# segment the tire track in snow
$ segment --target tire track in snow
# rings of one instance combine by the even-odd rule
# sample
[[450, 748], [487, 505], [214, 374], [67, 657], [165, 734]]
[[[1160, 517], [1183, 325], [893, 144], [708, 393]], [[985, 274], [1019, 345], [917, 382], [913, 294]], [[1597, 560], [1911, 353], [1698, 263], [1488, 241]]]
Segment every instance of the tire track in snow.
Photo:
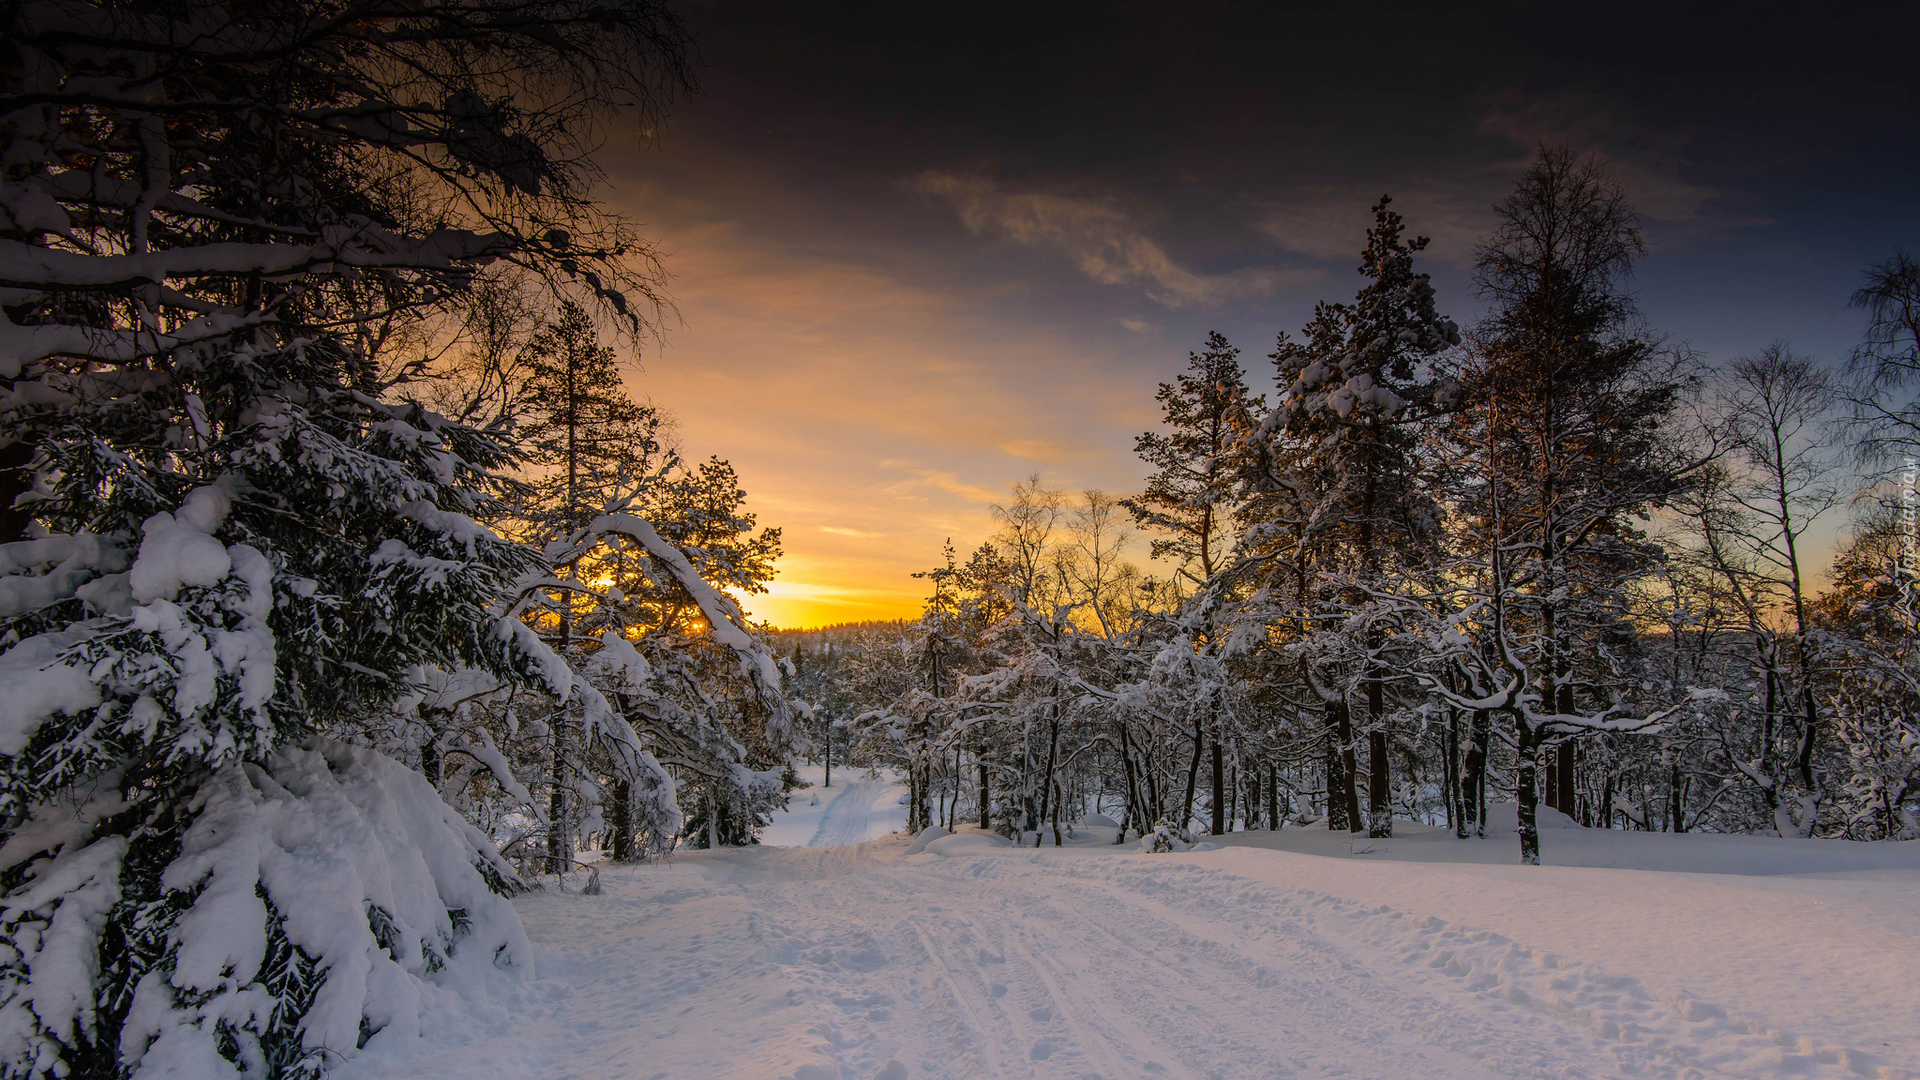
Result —
[[[836, 1017], [833, 1041], [841, 1077], [875, 1077], [894, 1060], [909, 1064], [909, 1077], [1031, 1076], [1152, 1080], [1242, 1077], [1486, 1077], [1487, 1063], [1405, 1030], [1378, 1003], [1327, 983], [1325, 994], [1301, 1000], [1235, 978], [1169, 922], [1140, 908], [1100, 900], [1094, 892], [1059, 895], [1060, 877], [1051, 867], [1034, 874], [992, 872], [1024, 859], [955, 860], [981, 873], [944, 873], [940, 864], [877, 869], [870, 877], [810, 881], [808, 911], [783, 910], [782, 932], [837, 947], [800, 955], [791, 973], [811, 986], [810, 997], [824, 1003], [889, 1001], [883, 1015]], [[885, 953], [885, 962], [844, 963], [852, 926], [859, 926], [860, 947]], [[1250, 999], [1247, 990], [1265, 990], [1268, 1008]]]
[[813, 837], [808, 843], [809, 848], [836, 847], [859, 844], [870, 839], [868, 832], [873, 814], [873, 804], [887, 785], [880, 781], [857, 781], [846, 786], [829, 804]]
[[1338, 1077], [1425, 1080], [1646, 1077], [1652, 1080], [1906, 1078], [1909, 1073], [1863, 1053], [1732, 1016], [1710, 1003], [1661, 993], [1594, 963], [1571, 962], [1498, 934], [1316, 890], [1243, 877], [1184, 856], [1000, 850], [974, 856], [897, 859], [898, 839], [855, 847], [702, 851], [656, 867], [605, 870], [603, 896], [547, 895], [520, 901], [531, 932], [560, 962], [531, 988], [516, 1024], [440, 1046], [435, 1056], [394, 1070], [345, 1073], [413, 1080], [505, 1080], [534, 1074], [583, 1080], [697, 1080], [746, 1076], [808, 1080], [1068, 1080], [1303, 1080]]
[[[1490, 932], [1307, 890], [1282, 890], [1210, 868], [1173, 864], [1163, 871], [1115, 869], [1099, 876], [1066, 870], [1084, 884], [1117, 887], [1119, 895], [1164, 896], [1167, 902], [1183, 902], [1184, 921], [1217, 920], [1231, 934], [1234, 911], [1265, 917], [1286, 933], [1305, 932], [1347, 950], [1359, 963], [1407, 989], [1407, 977], [1446, 1007], [1495, 1017], [1507, 1012], [1563, 1029], [1564, 1036], [1588, 1042], [1619, 1071], [1600, 1075], [1874, 1078], [1878, 1080], [1907, 1080], [1914, 1074], [1858, 1049], [1820, 1044], [1812, 1038], [1779, 1031], [1756, 1019], [1732, 1019], [1724, 1008], [1684, 995], [1657, 995], [1632, 977], [1611, 974], [1592, 964], [1568, 961]], [[1442, 1026], [1435, 1035], [1451, 1039], [1455, 1033]], [[1492, 1035], [1483, 1021], [1476, 1040]], [[1576, 1076], [1587, 1066], [1568, 1066]], [[1241, 923], [1241, 932], [1262, 933]]]

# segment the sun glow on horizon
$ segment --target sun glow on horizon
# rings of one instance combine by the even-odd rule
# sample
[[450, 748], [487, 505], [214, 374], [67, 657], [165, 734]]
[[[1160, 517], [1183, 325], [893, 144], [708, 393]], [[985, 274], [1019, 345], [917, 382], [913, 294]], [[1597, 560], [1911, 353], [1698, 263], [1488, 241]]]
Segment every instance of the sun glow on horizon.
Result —
[[810, 629], [837, 624], [917, 618], [921, 613], [922, 597], [910, 587], [910, 580], [897, 589], [888, 589], [883, 586], [853, 586], [818, 583], [777, 577], [767, 584], [766, 593], [743, 597], [741, 606], [751, 620], [767, 622], [781, 629]]

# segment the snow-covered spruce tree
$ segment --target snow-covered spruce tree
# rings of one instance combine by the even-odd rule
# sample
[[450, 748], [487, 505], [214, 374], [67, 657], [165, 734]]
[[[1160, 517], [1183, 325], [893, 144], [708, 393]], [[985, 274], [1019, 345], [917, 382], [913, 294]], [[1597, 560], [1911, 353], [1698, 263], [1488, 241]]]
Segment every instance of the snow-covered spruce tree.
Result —
[[623, 226], [598, 214], [585, 193], [594, 114], [684, 83], [683, 33], [653, 4], [295, 3], [244, 6], [45, 0], [0, 11], [0, 383], [0, 662], [8, 692], [0, 710], [0, 926], [0, 1065], [9, 1075], [309, 1075], [368, 1041], [417, 1032], [432, 979], [457, 968], [465, 981], [526, 968], [527, 947], [504, 895], [518, 886], [510, 868], [414, 772], [326, 736], [411, 691], [422, 668], [476, 669], [568, 698], [574, 677], [508, 610], [538, 555], [477, 524], [504, 489], [509, 446], [390, 396], [392, 330], [457, 299], [479, 264], [501, 258], [579, 283], [638, 322], [652, 285]]
[[[1279, 399], [1258, 434], [1259, 452], [1247, 478], [1256, 491], [1247, 509], [1254, 552], [1291, 542], [1297, 572], [1310, 557], [1321, 580], [1314, 588], [1294, 583], [1302, 606], [1300, 624], [1309, 634], [1332, 630], [1384, 572], [1429, 561], [1439, 539], [1439, 511], [1432, 477], [1423, 474], [1417, 449], [1421, 429], [1438, 411], [1431, 358], [1461, 340], [1456, 325], [1438, 313], [1427, 275], [1413, 272], [1413, 256], [1426, 247], [1426, 238], [1403, 239], [1404, 221], [1384, 196], [1374, 208], [1359, 271], [1369, 279], [1351, 304], [1320, 304], [1300, 343], [1282, 337], [1273, 356]], [[1392, 835], [1391, 734], [1387, 720], [1387, 674], [1376, 654], [1382, 645], [1376, 634], [1350, 648], [1316, 650], [1303, 644], [1302, 656], [1351, 654], [1360, 665], [1350, 681], [1325, 665], [1309, 670], [1307, 681], [1330, 689], [1328, 734], [1343, 745], [1344, 776], [1329, 776], [1330, 787], [1351, 784], [1347, 681], [1357, 682], [1367, 701], [1369, 804], [1367, 827], [1371, 837]], [[1323, 579], [1331, 572], [1350, 576], [1353, 588], [1328, 588]]]

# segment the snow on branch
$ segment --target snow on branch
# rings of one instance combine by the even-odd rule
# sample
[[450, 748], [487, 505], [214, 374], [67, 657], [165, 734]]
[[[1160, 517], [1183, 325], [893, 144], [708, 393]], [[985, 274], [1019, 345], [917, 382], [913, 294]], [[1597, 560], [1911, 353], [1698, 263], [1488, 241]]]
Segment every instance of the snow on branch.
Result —
[[599, 516], [585, 530], [587, 537], [620, 536], [638, 543], [673, 576], [674, 580], [690, 595], [703, 613], [715, 641], [732, 650], [739, 657], [743, 671], [752, 678], [763, 706], [768, 710], [768, 736], [783, 743], [790, 735], [792, 709], [781, 693], [781, 674], [777, 662], [768, 648], [747, 630], [745, 616], [734, 601], [702, 579], [682, 550], [659, 535], [650, 523], [633, 515], [612, 514]]

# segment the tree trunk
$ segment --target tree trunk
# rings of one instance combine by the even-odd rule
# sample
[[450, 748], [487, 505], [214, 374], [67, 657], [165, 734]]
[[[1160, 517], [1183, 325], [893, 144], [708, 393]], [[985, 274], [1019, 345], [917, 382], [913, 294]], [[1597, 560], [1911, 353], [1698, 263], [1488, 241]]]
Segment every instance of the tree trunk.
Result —
[[1119, 842], [1123, 841], [1126, 829], [1131, 826], [1144, 835], [1147, 830], [1145, 806], [1141, 792], [1127, 725], [1123, 720], [1120, 725], [1121, 749], [1127, 788], [1127, 809], [1122, 822]]
[[1448, 825], [1459, 839], [1467, 839], [1468, 833], [1465, 809], [1464, 779], [1461, 766], [1461, 738], [1459, 710], [1450, 708], [1444, 738], [1444, 765], [1446, 781], [1446, 799], [1449, 818]]
[[1061, 796], [1060, 785], [1056, 782], [1054, 786], [1053, 795], [1051, 821], [1054, 837], [1054, 846], [1059, 847], [1063, 846], [1060, 822], [1060, 808], [1062, 800]]
[[1175, 825], [1176, 830], [1184, 835], [1191, 820], [1193, 805], [1195, 800], [1198, 772], [1203, 750], [1203, 736], [1200, 721], [1196, 719], [1193, 740], [1193, 749], [1183, 801], [1181, 818]]
[[631, 822], [631, 784], [627, 779], [617, 780], [613, 786], [608, 827], [611, 835], [610, 851], [614, 861], [623, 862], [633, 858]]
[[1678, 763], [1670, 764], [1670, 816], [1671, 830], [1675, 833], [1683, 833], [1687, 831], [1684, 815], [1684, 797], [1682, 789], [1682, 776]]
[[1539, 834], [1537, 821], [1538, 795], [1536, 784], [1536, 773], [1539, 750], [1536, 734], [1524, 717], [1516, 713], [1514, 720], [1517, 751], [1516, 797], [1521, 855], [1520, 861], [1524, 865], [1540, 865]]
[[1388, 733], [1377, 728], [1369, 733], [1369, 803], [1368, 832], [1370, 838], [1392, 838], [1392, 814]]
[[979, 765], [979, 795], [980, 829], [985, 830], [990, 829], [990, 803], [989, 770], [988, 765], [982, 761]]
[[571, 861], [568, 857], [565, 815], [566, 801], [564, 786], [564, 749], [562, 741], [563, 727], [557, 715], [553, 720], [553, 729], [551, 742], [553, 758], [549, 805], [548, 855], [550, 872], [563, 875]]
[[1477, 710], [1472, 719], [1469, 748], [1466, 755], [1467, 790], [1464, 804], [1473, 837], [1484, 839], [1486, 835], [1486, 774], [1491, 735], [1491, 716], [1487, 710]]
[[720, 844], [719, 824], [720, 812], [720, 803], [714, 788], [710, 785], [707, 792], [708, 810], [707, 830], [708, 850], [717, 850]]
[[1614, 777], [1613, 773], [1610, 768], [1604, 775], [1598, 817], [1598, 824], [1600, 828], [1612, 830]]
[[1343, 699], [1336, 707], [1336, 728], [1341, 748], [1340, 754], [1343, 777], [1340, 793], [1346, 804], [1346, 820], [1349, 831], [1357, 832], [1364, 828], [1356, 787], [1357, 765], [1350, 707]]
[[1211, 813], [1212, 823], [1211, 834], [1217, 836], [1224, 835], [1226, 828], [1224, 816], [1226, 811], [1224, 786], [1223, 753], [1221, 744], [1217, 739], [1212, 742], [1211, 755], [1211, 774], [1212, 790]]
[[1268, 812], [1270, 829], [1277, 830], [1281, 828], [1282, 824], [1279, 809], [1279, 793], [1278, 770], [1277, 762], [1270, 762], [1268, 793]]
[[[1051, 710], [1049, 734], [1049, 744], [1042, 784], [1040, 812], [1035, 822], [1036, 836], [1036, 847], [1040, 846], [1041, 839], [1039, 834], [1043, 829], [1048, 816], [1049, 798], [1055, 791], [1053, 776], [1057, 753], [1058, 741], [1058, 705]], [[1054, 815], [1057, 819], [1057, 805]]]
[[1367, 692], [1369, 716], [1369, 776], [1368, 789], [1369, 803], [1368, 832], [1370, 838], [1392, 838], [1392, 828], [1390, 739], [1384, 707], [1384, 687], [1377, 668], [1370, 665]]
[[1576, 744], [1570, 741], [1560, 744], [1556, 749], [1556, 781], [1554, 786], [1559, 794], [1559, 803], [1555, 808], [1570, 817], [1577, 817], [1577, 790], [1575, 784], [1575, 764]]
[[1351, 792], [1351, 773], [1344, 768], [1345, 757], [1342, 752], [1341, 730], [1346, 726], [1341, 716], [1341, 707], [1329, 704], [1325, 719], [1325, 797], [1329, 830], [1349, 830], [1352, 825], [1347, 813], [1350, 798], [1341, 792]]

